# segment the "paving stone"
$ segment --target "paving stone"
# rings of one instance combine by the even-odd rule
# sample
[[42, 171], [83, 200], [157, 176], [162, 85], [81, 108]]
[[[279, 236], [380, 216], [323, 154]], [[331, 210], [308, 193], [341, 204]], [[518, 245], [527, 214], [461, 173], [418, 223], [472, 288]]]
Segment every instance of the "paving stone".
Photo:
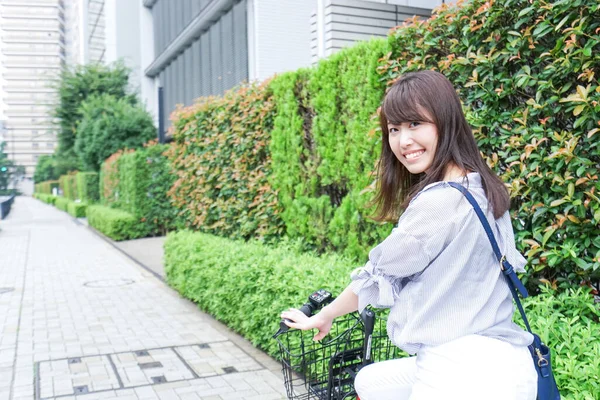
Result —
[[[145, 399], [206, 400], [241, 399], [253, 392], [270, 400], [274, 393], [285, 393], [279, 371], [264, 370], [264, 364], [277, 365], [274, 361], [193, 305], [81, 224], [75, 224], [67, 214], [31, 198], [18, 196], [7, 219], [2, 221], [0, 236], [0, 288], [9, 287], [15, 290], [0, 294], [0, 399], [35, 399], [34, 390], [44, 400], [60, 400]], [[144, 362], [161, 362], [161, 368], [140, 368]], [[86, 386], [91, 393], [74, 395], [74, 387]], [[166, 383], [152, 384], [152, 377], [163, 376]], [[147, 350], [148, 356], [136, 356], [135, 351]], [[198, 344], [209, 343], [208, 349], [201, 349]], [[253, 378], [261, 382], [253, 385]], [[68, 362], [78, 358], [80, 362]]]

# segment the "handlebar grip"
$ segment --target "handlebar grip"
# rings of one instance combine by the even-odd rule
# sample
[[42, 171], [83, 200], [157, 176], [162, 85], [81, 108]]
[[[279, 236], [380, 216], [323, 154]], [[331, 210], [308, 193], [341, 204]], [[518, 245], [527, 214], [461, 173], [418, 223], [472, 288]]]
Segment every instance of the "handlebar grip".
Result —
[[[315, 308], [314, 307], [311, 303], [305, 303], [299, 310], [303, 313], [308, 317], [310, 317], [313, 313]], [[293, 322], [287, 319], [282, 319], [280, 323], [280, 327], [279, 329], [273, 337], [274, 338], [288, 331], [289, 327], [286, 325], [285, 321], [289, 322]]]
[[309, 303], [305, 303], [299, 310], [309, 317], [313, 314], [314, 308], [314, 306], [313, 305]]

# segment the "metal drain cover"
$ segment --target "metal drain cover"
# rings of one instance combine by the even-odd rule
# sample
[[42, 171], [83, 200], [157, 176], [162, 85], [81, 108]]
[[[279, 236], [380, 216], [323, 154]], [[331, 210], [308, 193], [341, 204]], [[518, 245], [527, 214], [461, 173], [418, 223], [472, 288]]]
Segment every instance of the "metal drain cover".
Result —
[[85, 282], [83, 286], [96, 288], [115, 287], [124, 286], [133, 284], [136, 281], [129, 279], [108, 279], [104, 280], [100, 280]]

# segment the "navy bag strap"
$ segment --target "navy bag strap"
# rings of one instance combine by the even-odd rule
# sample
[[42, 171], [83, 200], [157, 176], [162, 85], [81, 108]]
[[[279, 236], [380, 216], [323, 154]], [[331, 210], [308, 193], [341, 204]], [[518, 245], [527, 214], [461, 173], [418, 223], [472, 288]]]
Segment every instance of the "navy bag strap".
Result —
[[481, 222], [495, 254], [499, 261], [503, 273], [507, 279], [508, 285], [513, 297], [528, 331], [533, 334], [524, 310], [520, 301], [517, 291], [520, 293], [523, 298], [529, 297], [528, 296], [527, 290], [517, 276], [512, 266], [501, 252], [498, 245], [490, 225], [479, 205], [470, 192], [463, 186], [455, 182], [446, 182], [452, 187], [460, 191], [465, 196], [472, 206]]

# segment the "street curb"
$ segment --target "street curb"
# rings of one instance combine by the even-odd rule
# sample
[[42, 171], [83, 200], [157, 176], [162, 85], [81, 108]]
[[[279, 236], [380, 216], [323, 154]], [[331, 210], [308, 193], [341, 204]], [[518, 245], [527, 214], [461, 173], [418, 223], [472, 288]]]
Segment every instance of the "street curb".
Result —
[[67, 213], [74, 221], [76, 224], [84, 226], [89, 230], [108, 243], [114, 248], [141, 267], [153, 275], [168, 286], [168, 285], [164, 277], [157, 273], [153, 270], [123, 250], [115, 244], [115, 241], [104, 235], [88, 224], [83, 224], [76, 218]]

